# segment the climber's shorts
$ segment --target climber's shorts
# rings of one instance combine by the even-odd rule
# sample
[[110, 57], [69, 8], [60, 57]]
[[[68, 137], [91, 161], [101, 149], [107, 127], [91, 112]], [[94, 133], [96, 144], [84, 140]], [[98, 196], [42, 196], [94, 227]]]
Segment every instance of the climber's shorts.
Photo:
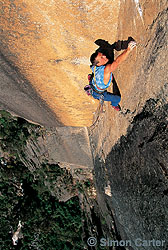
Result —
[[105, 91], [102, 93], [101, 94], [97, 93], [93, 90], [92, 96], [94, 96], [92, 97], [99, 100], [101, 96], [102, 99], [102, 95], [105, 102], [106, 101], [110, 101], [112, 106], [117, 106], [119, 103], [121, 99], [121, 97], [117, 95], [115, 95], [109, 92]]

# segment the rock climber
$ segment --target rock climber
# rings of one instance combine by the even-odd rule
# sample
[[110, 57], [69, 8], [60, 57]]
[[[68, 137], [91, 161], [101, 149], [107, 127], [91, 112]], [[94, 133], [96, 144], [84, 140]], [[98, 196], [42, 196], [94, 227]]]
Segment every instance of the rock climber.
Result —
[[[127, 47], [122, 54], [121, 54], [114, 60], [113, 54], [113, 49], [110, 50], [112, 51], [111, 55], [109, 55], [110, 47], [108, 46], [104, 46], [104, 48], [100, 48], [94, 53], [90, 57], [92, 73], [89, 80], [90, 82], [89, 86], [91, 86], [91, 95], [96, 99], [106, 101], [110, 101], [112, 106], [115, 110], [120, 111], [120, 108], [119, 103], [121, 99], [121, 96], [113, 93], [108, 92], [107, 89], [111, 84], [113, 76], [112, 72], [124, 61], [125, 61], [129, 54], [136, 45], [136, 42], [132, 40], [130, 42], [128, 38], [127, 43], [128, 44], [124, 43], [123, 42], [124, 46], [119, 46], [120, 48], [117, 50], [121, 50], [125, 46]], [[108, 45], [108, 42], [100, 39], [96, 41], [103, 42], [101, 41], [105, 42], [104, 45]], [[115, 44], [115, 46], [119, 44], [120, 43]], [[87, 91], [86, 87], [85, 85], [85, 90]], [[120, 45], [121, 45], [123, 44], [121, 42]]]

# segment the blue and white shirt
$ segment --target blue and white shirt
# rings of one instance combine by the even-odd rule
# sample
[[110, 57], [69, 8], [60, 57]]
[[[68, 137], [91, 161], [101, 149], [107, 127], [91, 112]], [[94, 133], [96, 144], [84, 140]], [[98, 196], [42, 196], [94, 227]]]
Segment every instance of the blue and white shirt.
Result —
[[[92, 82], [91, 82], [94, 87], [97, 91], [102, 92], [110, 86], [112, 79], [112, 73], [111, 73], [109, 81], [106, 85], [104, 82], [104, 72], [105, 66], [103, 65], [101, 66], [92, 66], [91, 68], [93, 73], [95, 73], [95, 75], [92, 80]], [[96, 80], [96, 84], [95, 82]]]

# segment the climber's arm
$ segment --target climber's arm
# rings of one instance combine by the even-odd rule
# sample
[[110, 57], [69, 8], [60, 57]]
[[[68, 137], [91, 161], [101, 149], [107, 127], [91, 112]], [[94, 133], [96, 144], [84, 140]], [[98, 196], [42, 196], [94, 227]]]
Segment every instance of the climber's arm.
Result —
[[136, 45], [136, 42], [132, 41], [129, 43], [129, 44], [127, 49], [121, 54], [116, 58], [112, 64], [108, 64], [106, 67], [107, 67], [106, 70], [112, 72], [124, 61], [125, 61], [129, 54]]

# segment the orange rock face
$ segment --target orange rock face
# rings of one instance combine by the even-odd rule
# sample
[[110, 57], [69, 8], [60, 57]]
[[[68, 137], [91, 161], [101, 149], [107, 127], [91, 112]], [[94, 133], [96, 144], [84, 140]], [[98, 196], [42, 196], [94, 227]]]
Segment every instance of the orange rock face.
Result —
[[99, 102], [85, 95], [83, 88], [87, 83], [87, 74], [90, 73], [89, 62], [90, 55], [96, 48], [94, 40], [101, 38], [114, 42], [116, 36], [119, 8], [119, 0], [114, 2], [102, 0], [94, 1], [89, 0], [81, 1], [46, 0], [42, 1], [22, 0], [15, 1], [8, 0], [0, 2], [1, 20], [1, 31], [0, 35], [1, 45], [1, 50], [4, 56], [17, 67], [22, 74], [31, 84], [53, 112], [55, 113], [59, 122], [66, 126], [90, 126], [93, 121], [93, 115]]

